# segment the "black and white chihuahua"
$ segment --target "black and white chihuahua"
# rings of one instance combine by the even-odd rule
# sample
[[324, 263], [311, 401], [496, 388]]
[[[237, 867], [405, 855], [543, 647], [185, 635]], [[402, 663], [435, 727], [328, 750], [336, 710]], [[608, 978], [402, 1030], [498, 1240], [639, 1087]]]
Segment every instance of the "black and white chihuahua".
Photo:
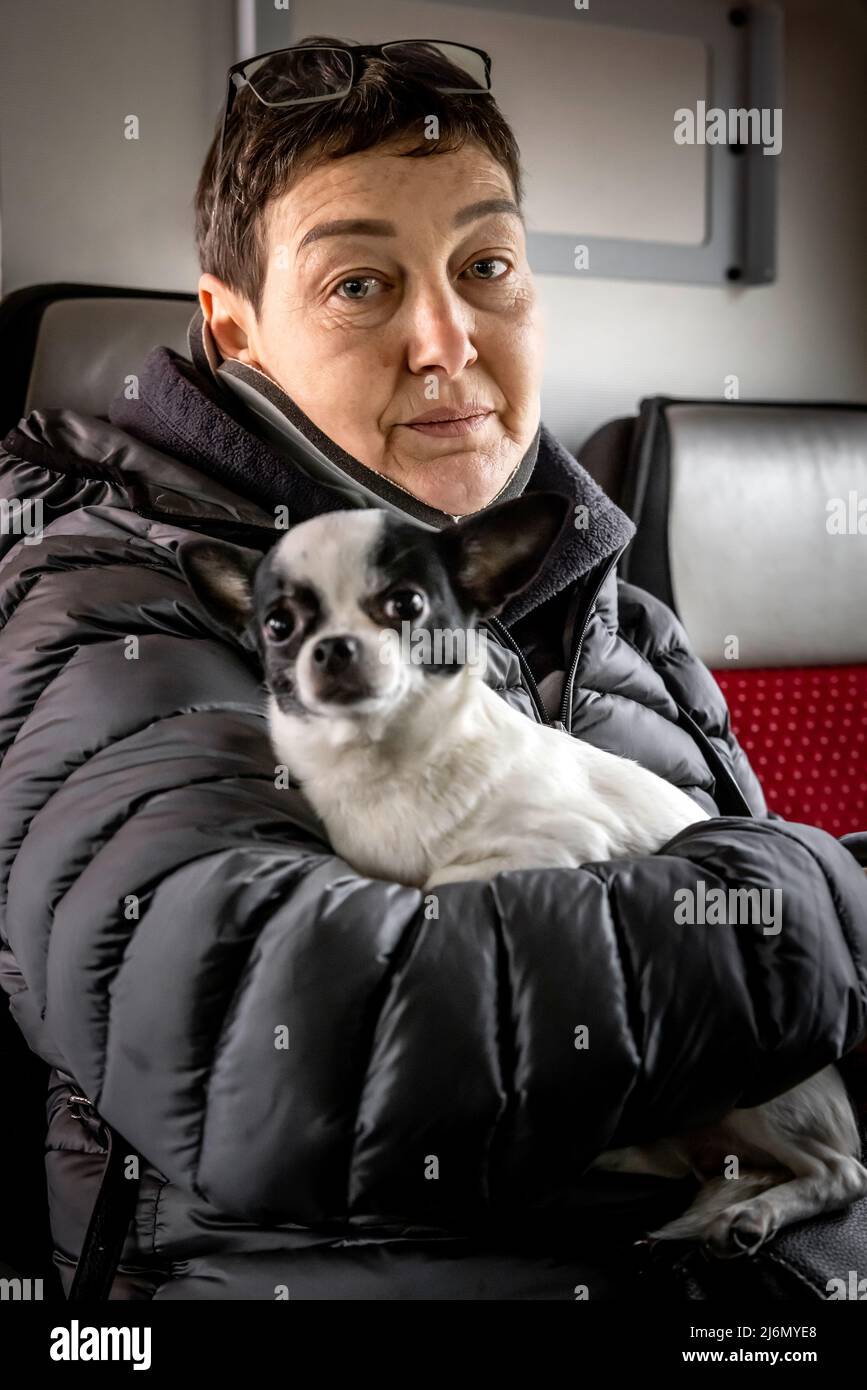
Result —
[[[269, 693], [268, 718], [277, 761], [289, 767], [327, 828], [333, 848], [360, 872], [430, 890], [446, 881], [487, 879], [505, 869], [561, 867], [656, 852], [681, 830], [709, 817], [688, 795], [641, 766], [532, 720], [509, 706], [482, 678], [477, 623], [496, 614], [538, 574], [571, 513], [571, 502], [560, 494], [533, 492], [488, 509], [440, 532], [429, 531], [381, 509], [331, 512], [294, 527], [265, 555], [202, 538], [181, 545], [177, 558], [194, 593], [219, 627], [259, 652]], [[733, 1110], [716, 1125], [601, 1155], [593, 1167], [678, 1177], [693, 1173], [704, 1183], [686, 1213], [650, 1235], [660, 1239], [701, 1239], [721, 1257], [751, 1253], [783, 1226], [848, 1204], [867, 1191], [856, 1122], [839, 1074], [832, 1066], [759, 1108]], [[743, 1171], [738, 1178], [718, 1176], [732, 1154]]]

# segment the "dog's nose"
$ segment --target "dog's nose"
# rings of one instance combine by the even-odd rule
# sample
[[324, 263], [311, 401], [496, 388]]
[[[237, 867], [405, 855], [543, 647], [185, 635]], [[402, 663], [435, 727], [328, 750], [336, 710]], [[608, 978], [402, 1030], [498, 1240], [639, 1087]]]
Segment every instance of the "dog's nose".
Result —
[[359, 640], [347, 635], [340, 635], [319, 640], [313, 648], [312, 657], [315, 666], [324, 674], [336, 674], [351, 666], [357, 660], [359, 649]]

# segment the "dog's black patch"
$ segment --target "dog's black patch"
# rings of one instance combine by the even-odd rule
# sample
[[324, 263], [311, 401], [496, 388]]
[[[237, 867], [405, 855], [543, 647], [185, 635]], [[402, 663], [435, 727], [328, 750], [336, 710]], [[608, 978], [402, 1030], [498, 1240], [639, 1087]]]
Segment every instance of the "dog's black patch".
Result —
[[[430, 674], [444, 676], [455, 674], [463, 667], [469, 644], [465, 641], [455, 641], [447, 645], [434, 640], [437, 634], [464, 633], [475, 626], [476, 613], [462, 604], [453, 587], [438, 544], [438, 534], [388, 514], [372, 558], [373, 567], [383, 580], [383, 588], [364, 604], [365, 610], [384, 628], [388, 627], [400, 633], [403, 619], [388, 617], [383, 610], [383, 601], [396, 591], [415, 588], [423, 592], [428, 602], [427, 611], [417, 618], [409, 620], [411, 632], [428, 632], [431, 640], [417, 650], [419, 668]], [[426, 647], [431, 652], [431, 660], [422, 659]], [[443, 660], [443, 649], [450, 659]]]
[[[304, 642], [328, 615], [322, 598], [312, 587], [292, 583], [275, 562], [276, 546], [264, 558], [257, 570], [253, 588], [253, 635], [268, 685], [283, 713], [307, 713], [296, 694], [293, 676], [298, 653]], [[275, 642], [266, 636], [265, 625], [269, 619], [281, 617], [292, 621], [291, 635], [283, 642]]]

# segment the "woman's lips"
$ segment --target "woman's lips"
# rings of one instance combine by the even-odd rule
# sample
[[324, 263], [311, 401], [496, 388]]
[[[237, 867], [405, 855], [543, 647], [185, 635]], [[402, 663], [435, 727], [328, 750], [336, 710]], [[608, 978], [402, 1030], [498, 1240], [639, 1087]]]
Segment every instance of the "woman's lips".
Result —
[[459, 412], [451, 416], [447, 410], [440, 409], [406, 423], [404, 427], [409, 428], [419, 433], [432, 436], [456, 436], [468, 434], [482, 428], [494, 411], [487, 409], [481, 409], [468, 414]]

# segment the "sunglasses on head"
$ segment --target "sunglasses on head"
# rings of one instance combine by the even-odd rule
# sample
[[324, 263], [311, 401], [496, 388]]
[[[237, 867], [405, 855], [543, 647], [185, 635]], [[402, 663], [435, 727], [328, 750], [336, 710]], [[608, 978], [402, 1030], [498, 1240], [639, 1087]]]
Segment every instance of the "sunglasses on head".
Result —
[[246, 89], [265, 106], [277, 108], [305, 105], [344, 98], [360, 80], [367, 57], [380, 57], [444, 94], [463, 95], [489, 94], [491, 90], [491, 58], [482, 50], [466, 45], [437, 40], [400, 40], [378, 45], [299, 45], [262, 54], [238, 63], [229, 68], [219, 147], [218, 166], [221, 161], [229, 117], [239, 94]]

